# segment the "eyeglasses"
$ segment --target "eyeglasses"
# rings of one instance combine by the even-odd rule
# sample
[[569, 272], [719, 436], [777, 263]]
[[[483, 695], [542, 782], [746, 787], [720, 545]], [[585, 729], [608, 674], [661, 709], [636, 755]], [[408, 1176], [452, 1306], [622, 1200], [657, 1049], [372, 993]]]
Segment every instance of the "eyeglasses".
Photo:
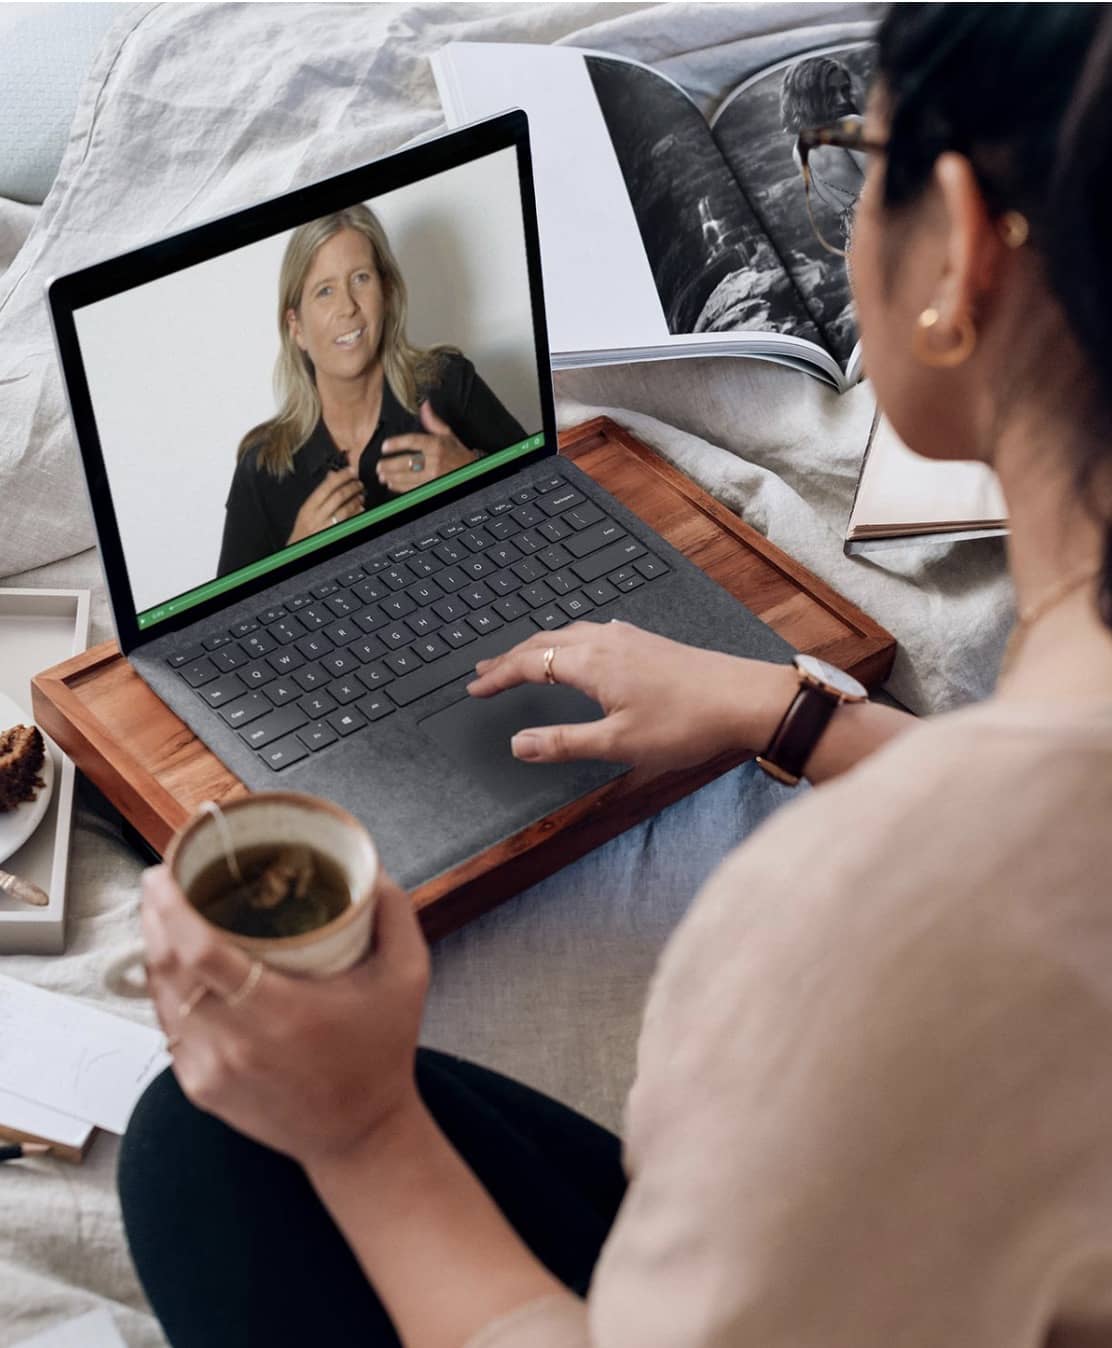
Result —
[[[845, 258], [848, 251], [831, 243], [824, 235], [814, 215], [812, 200], [812, 175], [809, 162], [810, 151], [820, 147], [831, 147], [859, 153], [872, 152], [885, 152], [888, 143], [871, 139], [865, 135], [864, 119], [859, 116], [849, 116], [824, 127], [804, 129], [799, 132], [796, 143], [796, 154], [802, 175], [806, 207], [811, 226], [820, 245], [830, 253]], [[849, 199], [845, 188], [840, 188], [841, 194], [847, 195], [846, 210], [852, 209], [854, 201]]]

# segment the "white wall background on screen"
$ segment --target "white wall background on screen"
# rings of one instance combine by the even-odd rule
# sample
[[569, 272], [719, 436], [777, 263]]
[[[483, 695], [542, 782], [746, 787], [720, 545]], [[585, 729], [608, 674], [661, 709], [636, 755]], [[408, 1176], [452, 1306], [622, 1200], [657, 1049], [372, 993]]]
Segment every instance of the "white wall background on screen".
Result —
[[[214, 578], [237, 443], [246, 431], [275, 411], [272, 377], [277, 349], [278, 275], [288, 232], [77, 311], [76, 322], [127, 564], [138, 611], [152, 606]], [[461, 349], [528, 434], [540, 430], [541, 416], [515, 150], [507, 149], [367, 202], [383, 221], [410, 291], [410, 338], [422, 346], [446, 342]]]

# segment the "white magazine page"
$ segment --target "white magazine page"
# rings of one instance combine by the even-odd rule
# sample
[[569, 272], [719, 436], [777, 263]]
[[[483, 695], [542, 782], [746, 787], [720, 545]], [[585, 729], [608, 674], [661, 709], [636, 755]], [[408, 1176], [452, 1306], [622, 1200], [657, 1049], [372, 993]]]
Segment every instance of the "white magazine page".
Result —
[[638, 347], [668, 342], [670, 335], [619, 166], [581, 53], [573, 49], [541, 45], [452, 43], [433, 56], [433, 69], [448, 124], [454, 127], [520, 106], [529, 116], [550, 345], [554, 353]]
[[1006, 523], [1008, 515], [1007, 506], [996, 475], [988, 466], [978, 461], [926, 459], [904, 445], [885, 417], [879, 419], [863, 469], [849, 529], [894, 528], [925, 525], [984, 524]]

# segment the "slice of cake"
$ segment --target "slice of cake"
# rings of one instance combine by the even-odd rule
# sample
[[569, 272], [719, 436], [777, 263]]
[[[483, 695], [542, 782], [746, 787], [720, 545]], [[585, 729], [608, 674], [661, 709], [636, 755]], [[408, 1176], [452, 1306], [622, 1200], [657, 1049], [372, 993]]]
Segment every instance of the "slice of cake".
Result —
[[14, 809], [23, 802], [33, 800], [38, 790], [43, 784], [39, 776], [44, 763], [44, 743], [40, 730], [34, 726], [18, 725], [0, 733], [0, 812], [6, 812]]

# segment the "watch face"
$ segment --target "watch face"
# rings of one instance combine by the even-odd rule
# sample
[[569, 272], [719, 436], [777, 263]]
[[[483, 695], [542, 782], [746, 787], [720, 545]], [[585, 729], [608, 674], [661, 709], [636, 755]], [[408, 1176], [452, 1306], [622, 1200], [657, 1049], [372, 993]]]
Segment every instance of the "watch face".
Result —
[[815, 657], [807, 655], [796, 655], [793, 660], [797, 668], [810, 682], [830, 690], [847, 699], [856, 700], [866, 699], [868, 695], [867, 691], [861, 683], [846, 672], [831, 664]]

